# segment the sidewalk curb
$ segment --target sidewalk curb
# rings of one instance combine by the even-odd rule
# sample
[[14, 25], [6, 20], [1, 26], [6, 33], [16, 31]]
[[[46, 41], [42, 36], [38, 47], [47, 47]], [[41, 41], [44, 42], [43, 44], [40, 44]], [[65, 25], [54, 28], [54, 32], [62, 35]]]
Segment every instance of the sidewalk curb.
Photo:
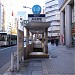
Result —
[[9, 69], [10, 65], [10, 61], [4, 65], [0, 70], [0, 74], [3, 74], [4, 73]]

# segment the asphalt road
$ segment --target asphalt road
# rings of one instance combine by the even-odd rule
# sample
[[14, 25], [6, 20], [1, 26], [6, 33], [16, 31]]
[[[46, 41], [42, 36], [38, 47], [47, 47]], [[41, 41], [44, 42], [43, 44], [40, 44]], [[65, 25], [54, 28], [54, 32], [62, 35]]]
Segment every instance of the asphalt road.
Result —
[[12, 53], [16, 52], [17, 48], [17, 46], [12, 46], [12, 47], [0, 48], [0, 68], [1, 68], [10, 61], [11, 57], [11, 53]]

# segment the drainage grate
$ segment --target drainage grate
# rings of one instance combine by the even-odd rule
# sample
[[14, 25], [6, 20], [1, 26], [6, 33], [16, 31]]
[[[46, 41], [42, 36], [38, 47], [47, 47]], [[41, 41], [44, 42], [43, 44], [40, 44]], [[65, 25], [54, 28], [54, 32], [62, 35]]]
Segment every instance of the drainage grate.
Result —
[[57, 58], [57, 56], [51, 56], [51, 58]]

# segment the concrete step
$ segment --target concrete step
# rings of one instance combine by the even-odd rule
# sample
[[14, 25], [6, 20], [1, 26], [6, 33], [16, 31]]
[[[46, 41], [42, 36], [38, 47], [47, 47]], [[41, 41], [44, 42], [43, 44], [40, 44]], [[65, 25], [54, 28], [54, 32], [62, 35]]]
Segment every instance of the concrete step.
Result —
[[49, 58], [49, 54], [47, 54], [43, 52], [32, 52], [30, 53], [29, 54], [29, 58]]
[[43, 48], [33, 48], [33, 52], [43, 52]]

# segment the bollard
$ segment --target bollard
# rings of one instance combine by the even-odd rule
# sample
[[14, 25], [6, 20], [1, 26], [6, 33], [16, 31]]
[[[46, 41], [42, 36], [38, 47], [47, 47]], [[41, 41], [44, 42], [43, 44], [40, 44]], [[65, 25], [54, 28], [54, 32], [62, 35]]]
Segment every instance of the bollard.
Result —
[[11, 71], [14, 71], [14, 55], [15, 54], [11, 53]]

